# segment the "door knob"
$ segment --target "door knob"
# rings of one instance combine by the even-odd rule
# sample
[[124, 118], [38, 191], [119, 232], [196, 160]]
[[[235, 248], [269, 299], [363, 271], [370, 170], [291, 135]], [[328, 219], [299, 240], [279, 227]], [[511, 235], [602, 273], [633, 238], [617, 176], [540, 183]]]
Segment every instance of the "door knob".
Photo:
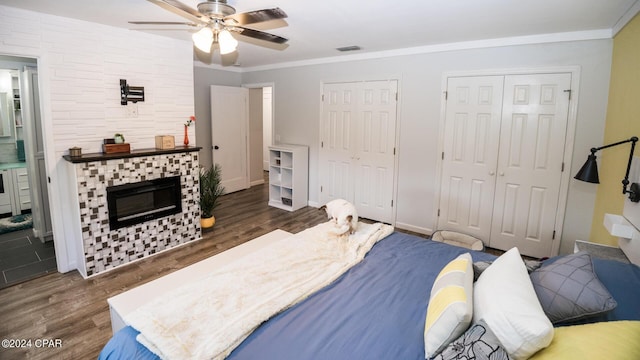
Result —
[[214, 147], [215, 150], [218, 150], [219, 148], [218, 144], [217, 146], [216, 144]]
[[505, 175], [504, 172], [500, 172], [499, 175], [500, 176], [504, 176]]
[[494, 176], [495, 174], [495, 172], [494, 171], [490, 171], [489, 174], [490, 176]]

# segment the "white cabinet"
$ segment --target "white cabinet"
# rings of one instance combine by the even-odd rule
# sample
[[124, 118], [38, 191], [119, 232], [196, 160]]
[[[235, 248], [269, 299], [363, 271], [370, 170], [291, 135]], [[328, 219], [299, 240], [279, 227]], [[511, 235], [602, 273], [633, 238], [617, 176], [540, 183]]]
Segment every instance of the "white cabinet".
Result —
[[0, 214], [12, 213], [12, 194], [13, 190], [11, 170], [0, 170]]
[[289, 211], [293, 211], [308, 205], [308, 146], [282, 144], [269, 147], [269, 205], [275, 207]]
[[27, 169], [25, 168], [15, 168], [11, 169], [5, 169], [0, 171], [0, 214], [8, 214], [17, 215], [23, 212], [31, 209], [31, 203], [30, 190]]
[[23, 211], [31, 209], [31, 201], [29, 181], [28, 177], [27, 168], [16, 168], [12, 170], [13, 174], [14, 194], [15, 201], [14, 208], [14, 214], [19, 214]]

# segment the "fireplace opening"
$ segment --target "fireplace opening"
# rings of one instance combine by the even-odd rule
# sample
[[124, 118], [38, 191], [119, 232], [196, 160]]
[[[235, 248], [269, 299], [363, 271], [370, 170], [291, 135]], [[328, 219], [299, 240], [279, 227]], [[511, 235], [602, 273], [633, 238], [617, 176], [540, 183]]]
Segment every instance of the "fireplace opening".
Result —
[[158, 218], [182, 212], [180, 176], [175, 176], [115, 186], [107, 187], [107, 198], [110, 230], [113, 230]]

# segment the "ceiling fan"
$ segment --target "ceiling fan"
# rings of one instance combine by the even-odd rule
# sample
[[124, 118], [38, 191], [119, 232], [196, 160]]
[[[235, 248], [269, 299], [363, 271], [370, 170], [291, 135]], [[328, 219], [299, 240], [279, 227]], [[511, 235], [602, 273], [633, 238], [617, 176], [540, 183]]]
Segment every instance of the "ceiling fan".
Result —
[[275, 20], [283, 19], [287, 17], [286, 13], [279, 8], [265, 9], [236, 14], [236, 9], [227, 4], [227, 0], [208, 0], [197, 5], [197, 10], [177, 0], [146, 0], [191, 21], [189, 22], [166, 22], [144, 21], [130, 21], [129, 24], [144, 25], [185, 25], [201, 29], [192, 35], [195, 47], [206, 53], [210, 53], [214, 43], [218, 44], [221, 54], [225, 55], [235, 51], [239, 42], [230, 33], [235, 33], [251, 38], [278, 44], [285, 44], [289, 40], [276, 35], [245, 27], [245, 26]]

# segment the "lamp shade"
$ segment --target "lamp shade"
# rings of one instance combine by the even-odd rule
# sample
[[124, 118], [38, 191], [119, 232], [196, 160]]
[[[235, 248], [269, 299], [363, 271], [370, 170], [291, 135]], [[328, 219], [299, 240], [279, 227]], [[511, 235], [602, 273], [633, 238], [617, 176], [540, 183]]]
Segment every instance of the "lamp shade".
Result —
[[599, 184], [599, 179], [596, 158], [597, 158], [593, 153], [588, 156], [587, 160], [579, 171], [574, 178], [582, 181]]
[[196, 47], [202, 51], [206, 53], [210, 53], [213, 40], [213, 31], [209, 27], [205, 27], [196, 33], [192, 35], [192, 38]]
[[225, 29], [221, 30], [218, 35], [218, 40], [221, 54], [225, 55], [234, 52], [236, 49], [239, 41], [235, 40], [229, 31]]

